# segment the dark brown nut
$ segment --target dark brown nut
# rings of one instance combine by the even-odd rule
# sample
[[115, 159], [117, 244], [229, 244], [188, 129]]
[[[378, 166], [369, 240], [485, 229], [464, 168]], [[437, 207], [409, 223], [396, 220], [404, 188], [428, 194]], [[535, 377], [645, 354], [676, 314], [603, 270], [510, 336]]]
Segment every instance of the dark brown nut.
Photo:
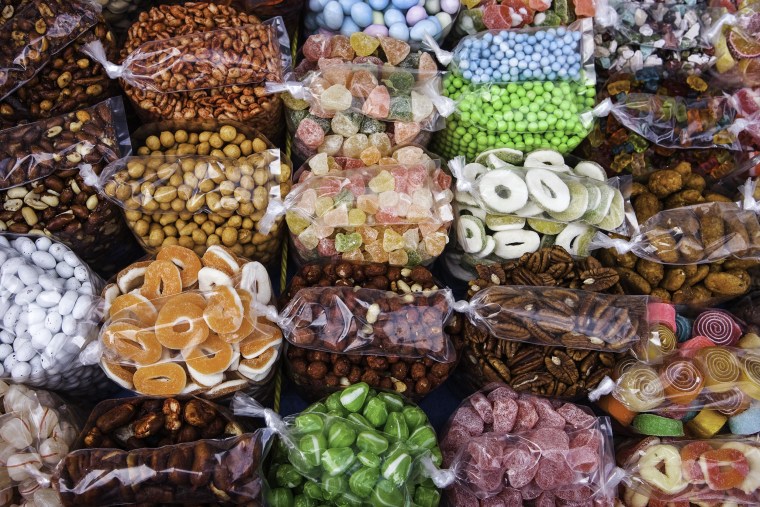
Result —
[[217, 411], [207, 402], [195, 399], [194, 399], [187, 402], [183, 411], [183, 417], [184, 421], [193, 426], [202, 428], [210, 423], [217, 415]]
[[133, 430], [135, 438], [144, 439], [155, 435], [164, 425], [164, 415], [160, 413], [152, 413], [144, 416], [133, 423]]
[[164, 426], [167, 431], [174, 432], [178, 431], [182, 427], [181, 412], [181, 405], [179, 401], [173, 398], [169, 398], [163, 402], [162, 412], [164, 416]]
[[664, 208], [655, 194], [646, 192], [638, 196], [633, 199], [632, 203], [636, 216], [640, 223], [644, 223], [650, 218], [659, 212]]
[[706, 276], [704, 283], [706, 288], [717, 295], [722, 296], [738, 296], [744, 294], [749, 290], [751, 279], [748, 273], [742, 270], [731, 270], [721, 273], [711, 273]]
[[648, 188], [653, 194], [659, 198], [663, 198], [680, 190], [683, 188], [683, 178], [677, 171], [665, 169], [652, 173], [649, 179]]
[[135, 405], [131, 403], [125, 403], [110, 410], [99, 417], [96, 421], [97, 428], [104, 434], [110, 433], [114, 430], [131, 422], [137, 412], [137, 409]]
[[640, 275], [653, 287], [657, 287], [664, 277], [664, 268], [662, 264], [657, 263], [644, 259], [638, 259], [636, 266], [636, 272]]
[[202, 440], [193, 446], [194, 455], [191, 470], [192, 471], [191, 484], [196, 488], [204, 486], [207, 484], [211, 476], [213, 468], [213, 464], [215, 460], [213, 450], [208, 442]]

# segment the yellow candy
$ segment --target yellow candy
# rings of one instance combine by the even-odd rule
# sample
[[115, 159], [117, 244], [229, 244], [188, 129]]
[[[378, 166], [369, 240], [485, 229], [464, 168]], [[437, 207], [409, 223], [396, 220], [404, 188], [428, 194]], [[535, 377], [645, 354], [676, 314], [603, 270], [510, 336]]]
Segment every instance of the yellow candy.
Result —
[[382, 246], [385, 251], [390, 253], [396, 250], [401, 249], [405, 247], [405, 241], [403, 237], [392, 229], [388, 228], [384, 231], [383, 242]]
[[702, 409], [697, 416], [686, 424], [687, 428], [692, 435], [698, 438], [710, 438], [718, 433], [727, 421], [727, 417], [714, 410], [706, 409]]
[[334, 205], [334, 200], [330, 197], [320, 197], [316, 199], [315, 208], [315, 212], [317, 217], [322, 217], [326, 213], [332, 209]]
[[366, 221], [366, 213], [359, 209], [351, 209], [348, 213], [348, 218], [349, 226], [359, 226], [363, 225]]
[[368, 185], [371, 190], [376, 193], [380, 193], [386, 191], [395, 190], [395, 179], [391, 173], [383, 169], [379, 174], [370, 180]]
[[295, 234], [299, 234], [305, 230], [310, 224], [310, 220], [302, 216], [298, 213], [290, 211], [286, 212], [286, 221], [291, 232]]
[[369, 56], [373, 54], [380, 45], [380, 41], [376, 38], [362, 32], [355, 32], [350, 37], [350, 45], [358, 56]]
[[390, 265], [399, 266], [403, 266], [407, 264], [408, 260], [408, 253], [404, 250], [396, 250], [389, 253], [388, 261]]

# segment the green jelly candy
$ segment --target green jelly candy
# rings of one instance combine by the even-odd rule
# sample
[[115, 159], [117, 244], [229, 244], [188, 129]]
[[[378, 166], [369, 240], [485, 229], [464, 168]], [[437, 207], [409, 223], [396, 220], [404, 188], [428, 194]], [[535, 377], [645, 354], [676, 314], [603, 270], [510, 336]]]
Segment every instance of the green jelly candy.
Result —
[[411, 267], [419, 265], [422, 261], [422, 257], [417, 251], [413, 250], [407, 250], [407, 261], [406, 265]]
[[440, 500], [440, 493], [436, 489], [420, 486], [418, 486], [415, 490], [413, 498], [414, 499], [414, 503], [421, 507], [438, 507]]
[[310, 413], [327, 413], [328, 410], [325, 404], [320, 401], [313, 404], [301, 412], [301, 414]]
[[323, 452], [321, 458], [321, 465], [323, 470], [330, 476], [335, 476], [343, 473], [350, 468], [355, 461], [356, 457], [350, 447], [339, 447], [327, 449]]
[[303, 475], [307, 476], [312, 473], [315, 466], [310, 459], [307, 459], [306, 455], [299, 449], [294, 448], [288, 450], [288, 461]]
[[283, 464], [279, 466], [278, 465], [275, 476], [277, 485], [284, 488], [294, 488], [300, 485], [303, 479], [303, 478], [296, 468], [290, 464]]
[[414, 86], [415, 82], [414, 76], [410, 72], [404, 71], [395, 71], [386, 79], [383, 82], [391, 95], [409, 95]]
[[295, 426], [298, 432], [302, 434], [317, 432], [321, 432], [324, 428], [324, 417], [313, 413], [300, 414], [295, 419]]
[[362, 507], [363, 503], [362, 499], [355, 495], [349, 492], [345, 492], [333, 500], [336, 506], [337, 507]]
[[[339, 399], [342, 405], [350, 412], [355, 413], [360, 411], [366, 399], [369, 392], [369, 385], [363, 382], [360, 382], [344, 389], [339, 395]], [[359, 241], [361, 244], [361, 235], [354, 233], [359, 236]]]
[[371, 452], [366, 451], [362, 451], [357, 454], [358, 461], [364, 466], [371, 468], [379, 468], [381, 464], [381, 460], [379, 456]]
[[335, 247], [338, 252], [349, 252], [353, 251], [357, 249], [361, 246], [363, 241], [361, 234], [355, 232], [349, 234], [337, 233], [335, 239]]
[[368, 498], [371, 494], [379, 478], [380, 473], [377, 468], [373, 468], [363, 467], [352, 474], [349, 480], [349, 487], [352, 492], [362, 498]]
[[317, 123], [323, 130], [325, 134], [329, 134], [331, 130], [331, 119], [327, 118], [323, 118], [310, 114], [306, 117]]
[[382, 392], [377, 395], [378, 399], [379, 398], [385, 403], [389, 412], [397, 412], [401, 411], [404, 407], [404, 402], [402, 398], [398, 395], [393, 393]]
[[404, 417], [401, 413], [394, 412], [389, 414], [383, 431], [387, 434], [399, 441], [406, 441], [409, 437], [409, 428]]
[[385, 424], [388, 417], [388, 410], [386, 405], [380, 398], [371, 398], [364, 407], [363, 413], [364, 417], [376, 428]]
[[346, 415], [347, 413], [340, 401], [340, 392], [335, 392], [329, 396], [325, 401], [325, 404], [328, 412], [334, 412], [338, 414]]
[[352, 422], [356, 427], [357, 430], [365, 429], [372, 429], [373, 427], [365, 417], [360, 414], [356, 413], [352, 413], [347, 416], [347, 420]]
[[408, 406], [403, 408], [402, 413], [407, 424], [410, 429], [415, 430], [421, 426], [426, 425], [428, 421], [426, 415], [423, 410], [418, 407]]
[[307, 496], [302, 494], [295, 497], [294, 502], [294, 507], [317, 507], [317, 502], [313, 499]]
[[304, 495], [310, 498], [317, 500], [325, 500], [324, 491], [320, 486], [320, 485], [315, 482], [308, 481], [304, 484], [303, 489]]
[[360, 129], [360, 133], [369, 134], [378, 133], [382, 133], [386, 131], [386, 127], [385, 123], [370, 117], [364, 117], [361, 124]]
[[321, 479], [324, 495], [326, 500], [333, 500], [348, 490], [348, 481], [346, 477], [342, 475], [330, 476], [323, 475]]
[[380, 480], [377, 484], [370, 499], [370, 503], [372, 507], [397, 507], [404, 504], [404, 499], [402, 491], [394, 484], [390, 481], [384, 480]]
[[413, 431], [407, 442], [412, 448], [432, 449], [437, 443], [436, 435], [432, 428], [426, 426], [422, 426]]
[[331, 424], [328, 430], [328, 447], [350, 447], [356, 439], [356, 432], [345, 422], [338, 420]]
[[398, 486], [404, 485], [408, 478], [411, 471], [412, 459], [409, 453], [405, 452], [402, 448], [389, 454], [381, 467], [382, 476]]
[[314, 467], [319, 466], [321, 461], [321, 456], [325, 449], [327, 449], [327, 442], [325, 438], [322, 434], [309, 434], [302, 437], [299, 441], [299, 448], [309, 466]]
[[294, 505], [294, 501], [291, 489], [283, 488], [274, 488], [269, 491], [267, 497], [268, 503], [273, 507], [290, 507]]
[[437, 446], [430, 450], [433, 464], [439, 467], [442, 465], [442, 454], [439, 448]]
[[342, 189], [334, 198], [334, 207], [338, 207], [340, 204], [344, 204], [349, 208], [353, 205], [354, 201], [354, 195], [351, 191], [347, 189]]
[[410, 122], [413, 120], [413, 115], [410, 97], [404, 96], [391, 97], [388, 119], [397, 121]]
[[388, 449], [389, 444], [388, 440], [377, 432], [373, 431], [361, 431], [356, 439], [356, 445], [360, 450], [369, 452], [380, 455]]

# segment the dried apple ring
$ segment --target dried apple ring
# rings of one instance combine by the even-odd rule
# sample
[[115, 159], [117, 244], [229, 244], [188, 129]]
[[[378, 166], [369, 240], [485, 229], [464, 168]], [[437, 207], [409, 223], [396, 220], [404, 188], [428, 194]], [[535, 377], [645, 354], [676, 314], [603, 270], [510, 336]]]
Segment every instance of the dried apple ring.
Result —
[[198, 280], [200, 290], [206, 292], [220, 286], [233, 286], [234, 284], [232, 279], [229, 275], [222, 271], [211, 267], [204, 267], [199, 271]]
[[111, 362], [104, 358], [101, 358], [101, 365], [107, 377], [123, 388], [131, 390], [133, 389], [133, 371], [124, 365], [115, 362]]
[[173, 263], [180, 271], [182, 286], [185, 289], [194, 285], [198, 280], [198, 274], [202, 266], [201, 261], [195, 252], [187, 248], [177, 245], [169, 245], [161, 248], [157, 255], [157, 260], [165, 260]]
[[211, 334], [204, 342], [190, 349], [183, 350], [183, 356], [188, 366], [199, 373], [206, 375], [211, 375], [226, 371], [234, 359], [234, 352], [232, 346], [224, 341], [215, 334]]
[[182, 290], [182, 282], [179, 268], [170, 261], [160, 260], [156, 260], [149, 265], [145, 272], [144, 279], [144, 283], [141, 289], [141, 294], [151, 300], [163, 297], [179, 294]]
[[253, 297], [247, 290], [241, 289], [237, 289], [237, 293], [241, 301], [244, 313], [244, 315], [240, 326], [235, 332], [220, 334], [220, 338], [229, 343], [237, 343], [248, 337], [254, 330], [254, 319], [252, 303]]
[[181, 393], [187, 383], [187, 375], [184, 369], [176, 363], [172, 362], [166, 362], [137, 368], [133, 376], [133, 381], [135, 390], [142, 394], [158, 396], [175, 396]]
[[142, 286], [144, 282], [145, 273], [152, 261], [139, 261], [120, 271], [117, 275], [117, 285], [122, 294], [128, 293]]
[[209, 334], [209, 329], [203, 318], [203, 308], [193, 304], [188, 304], [183, 297], [174, 297], [165, 303], [159, 312], [155, 325], [156, 337], [163, 346], [170, 349], [179, 350], [189, 347], [193, 347], [205, 341]]
[[274, 347], [270, 347], [257, 357], [241, 360], [238, 369], [239, 373], [253, 381], [259, 381], [264, 379], [268, 374], [278, 357], [278, 350]]
[[210, 329], [215, 332], [221, 334], [227, 334], [235, 332], [240, 328], [243, 321], [244, 313], [244, 308], [240, 297], [234, 288], [227, 286], [219, 286], [214, 289], [207, 298], [207, 305], [203, 313], [203, 318]]
[[219, 245], [212, 245], [207, 249], [202, 258], [203, 266], [217, 269], [231, 276], [233, 276], [240, 271], [240, 266], [234, 253], [223, 246]]
[[135, 293], [128, 293], [115, 298], [111, 304], [109, 311], [109, 315], [112, 320], [135, 319], [144, 327], [151, 327], [155, 323], [158, 313], [155, 307], [151, 301], [143, 295]]
[[246, 359], [251, 359], [260, 355], [268, 348], [278, 346], [282, 340], [282, 333], [279, 328], [268, 323], [261, 322], [263, 321], [258, 319], [254, 332], [251, 336], [240, 342], [240, 351], [242, 356]]
[[155, 363], [161, 359], [163, 350], [152, 330], [146, 329], [135, 323], [120, 321], [112, 324], [108, 326], [104, 335], [104, 345], [116, 353], [120, 359], [134, 362], [139, 365], [147, 365]]

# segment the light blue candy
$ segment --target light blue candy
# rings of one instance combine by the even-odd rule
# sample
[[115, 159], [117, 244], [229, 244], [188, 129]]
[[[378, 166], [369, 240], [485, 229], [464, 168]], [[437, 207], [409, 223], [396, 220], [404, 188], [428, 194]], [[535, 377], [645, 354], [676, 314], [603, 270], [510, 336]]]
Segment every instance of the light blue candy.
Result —
[[384, 12], [384, 22], [387, 27], [389, 27], [397, 23], [406, 23], [405, 17], [403, 13], [397, 9], [391, 8]]
[[309, 10], [315, 13], [321, 12], [326, 4], [328, 0], [309, 0], [308, 4]]
[[376, 10], [381, 11], [385, 10], [388, 6], [390, 2], [390, 0], [369, 0], [369, 4], [372, 8]]
[[338, 0], [342, 7], [343, 12], [345, 17], [350, 15], [351, 7], [355, 4], [361, 1], [362, 0]]
[[421, 21], [414, 26], [410, 31], [410, 36], [412, 40], [417, 41], [422, 41], [426, 33], [435, 38], [440, 32], [439, 28], [433, 22], [428, 19]]
[[344, 18], [343, 9], [340, 3], [335, 0], [331, 0], [326, 4], [322, 13], [324, 17], [324, 22], [326, 27], [332, 30], [337, 30], [341, 28]]
[[409, 29], [405, 22], [398, 22], [391, 25], [389, 29], [389, 34], [392, 38], [406, 42], [409, 38]]
[[729, 427], [732, 433], [736, 435], [750, 435], [760, 432], [760, 401], [753, 400], [750, 405], [749, 409], [733, 417], [729, 418]]
[[343, 35], [349, 36], [354, 33], [361, 31], [361, 28], [353, 21], [351, 17], [345, 17], [342, 25], [339, 32]]
[[372, 18], [373, 12], [371, 7], [367, 4], [360, 2], [353, 5], [351, 9], [351, 17], [356, 24], [361, 27], [364, 28], [372, 24]]
[[391, 0], [394, 7], [401, 10], [406, 10], [418, 4], [418, 0]]
[[441, 0], [441, 9], [453, 17], [459, 10], [460, 4], [459, 0]]

